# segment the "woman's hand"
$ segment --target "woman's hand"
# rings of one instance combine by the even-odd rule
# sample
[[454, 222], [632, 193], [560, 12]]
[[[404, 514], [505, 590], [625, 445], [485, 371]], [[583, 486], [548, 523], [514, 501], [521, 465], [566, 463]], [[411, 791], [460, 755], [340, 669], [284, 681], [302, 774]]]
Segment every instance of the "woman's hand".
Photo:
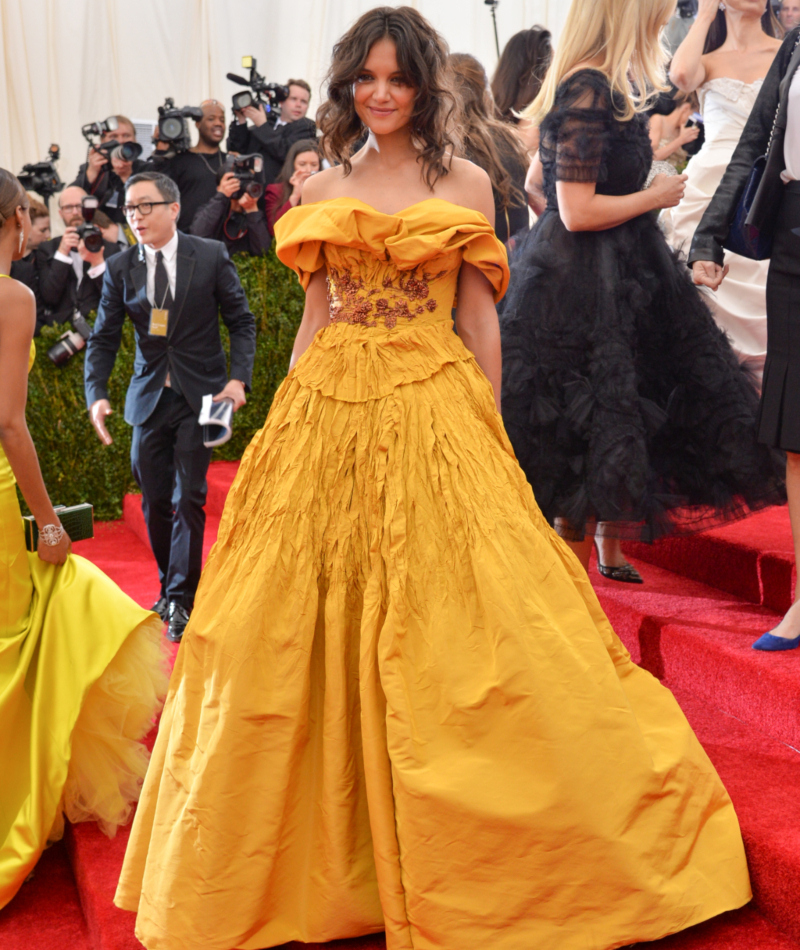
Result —
[[685, 193], [685, 183], [688, 176], [684, 174], [675, 176], [662, 174], [657, 174], [647, 190], [653, 201], [653, 209], [658, 210], [675, 207], [679, 204]]
[[62, 565], [66, 560], [71, 550], [71, 541], [65, 530], [60, 540], [57, 545], [47, 545], [40, 539], [38, 543], [37, 550], [38, 557], [44, 562], [58, 565]]
[[697, 260], [692, 265], [692, 275], [694, 284], [700, 286], [705, 286], [714, 291], [718, 289], [729, 270], [729, 266], [727, 264], [723, 266], [711, 261], [703, 261]]
[[304, 184], [311, 174], [310, 172], [298, 170], [292, 176], [289, 180], [289, 184], [292, 186], [293, 190], [289, 200], [294, 207], [301, 201]]
[[710, 24], [715, 19], [720, 8], [719, 0], [699, 0], [696, 20]]
[[680, 146], [682, 146], [697, 139], [701, 130], [698, 125], [694, 125], [690, 126], [684, 125], [681, 129], [677, 137], [677, 141]]

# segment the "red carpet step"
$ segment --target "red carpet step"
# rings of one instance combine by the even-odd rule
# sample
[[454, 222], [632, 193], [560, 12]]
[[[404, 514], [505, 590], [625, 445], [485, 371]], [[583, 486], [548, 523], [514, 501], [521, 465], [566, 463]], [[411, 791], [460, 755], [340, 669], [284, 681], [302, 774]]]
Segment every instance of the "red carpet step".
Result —
[[624, 549], [628, 555], [766, 607], [783, 614], [792, 603], [794, 584], [794, 559], [788, 511], [785, 507], [772, 507], [740, 521], [690, 537], [665, 539], [653, 544], [625, 543]]

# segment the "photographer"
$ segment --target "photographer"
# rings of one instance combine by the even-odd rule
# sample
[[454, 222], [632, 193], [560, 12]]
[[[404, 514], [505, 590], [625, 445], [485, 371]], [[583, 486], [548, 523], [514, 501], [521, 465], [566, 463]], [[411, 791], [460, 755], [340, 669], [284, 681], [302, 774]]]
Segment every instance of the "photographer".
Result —
[[145, 168], [145, 163], [138, 158], [131, 161], [124, 161], [117, 148], [109, 155], [106, 150], [100, 150], [103, 146], [115, 140], [119, 146], [128, 143], [135, 143], [136, 135], [132, 121], [124, 116], [118, 115], [109, 118], [116, 121], [116, 128], [107, 128], [110, 119], [96, 125], [101, 129], [99, 146], [90, 145], [87, 162], [82, 165], [73, 184], [84, 189], [87, 194], [99, 197], [101, 210], [113, 220], [119, 223], [125, 222], [121, 209], [124, 199], [124, 186], [129, 177]]
[[198, 144], [167, 159], [154, 153], [150, 166], [152, 170], [166, 175], [178, 185], [181, 197], [178, 229], [187, 233], [198, 210], [212, 199], [217, 191], [218, 175], [224, 164], [225, 156], [219, 146], [225, 134], [225, 114], [223, 105], [214, 98], [201, 103], [203, 118], [195, 122], [199, 137]]
[[301, 202], [305, 181], [320, 170], [320, 155], [316, 139], [305, 139], [294, 143], [290, 149], [283, 167], [276, 182], [268, 186], [265, 193], [265, 213], [270, 236], [274, 234], [275, 223], [289, 210]]
[[[291, 79], [287, 82], [288, 96], [280, 104], [279, 117], [271, 123], [263, 106], [251, 106], [243, 110], [234, 112], [235, 119], [230, 125], [227, 146], [229, 151], [244, 153], [260, 152], [264, 158], [265, 183], [269, 185], [277, 179], [292, 145], [298, 140], [316, 137], [316, 124], [306, 116], [310, 103], [311, 87], [305, 80]], [[252, 127], [246, 124], [248, 119], [253, 122]]]
[[84, 317], [99, 305], [106, 259], [120, 250], [120, 245], [104, 241], [99, 250], [93, 253], [87, 249], [78, 232], [78, 227], [84, 224], [82, 199], [87, 197], [84, 189], [70, 185], [59, 194], [59, 213], [66, 227], [64, 234], [40, 244], [35, 253], [35, 264], [38, 280], [39, 297], [44, 309], [37, 323], [37, 333], [42, 324], [64, 323], [70, 319], [76, 308]]
[[246, 191], [239, 177], [228, 167], [232, 157], [228, 156], [228, 162], [218, 174], [219, 181], [216, 194], [195, 215], [190, 231], [193, 235], [222, 241], [230, 254], [247, 253], [256, 256], [264, 254], [269, 249], [271, 238], [265, 214], [259, 207], [259, 199]]

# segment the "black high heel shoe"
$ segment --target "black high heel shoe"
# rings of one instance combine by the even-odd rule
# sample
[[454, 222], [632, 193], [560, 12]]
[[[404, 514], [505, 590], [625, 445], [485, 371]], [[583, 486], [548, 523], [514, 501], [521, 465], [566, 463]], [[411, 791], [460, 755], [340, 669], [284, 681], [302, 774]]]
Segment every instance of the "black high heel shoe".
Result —
[[597, 558], [597, 568], [599, 573], [605, 578], [620, 582], [638, 584], [643, 584], [644, 580], [636, 568], [627, 561], [623, 564], [618, 566], [603, 565], [600, 560], [600, 551], [596, 539], [594, 543]]

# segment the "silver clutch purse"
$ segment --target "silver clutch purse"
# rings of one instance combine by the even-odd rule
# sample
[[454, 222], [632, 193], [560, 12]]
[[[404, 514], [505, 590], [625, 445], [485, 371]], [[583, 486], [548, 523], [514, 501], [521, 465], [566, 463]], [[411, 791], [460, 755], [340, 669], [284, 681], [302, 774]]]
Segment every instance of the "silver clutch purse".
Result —
[[660, 174], [671, 176], [679, 174], [672, 165], [664, 161], [654, 161], [652, 165], [642, 190], [647, 190], [651, 185], [655, 177]]

